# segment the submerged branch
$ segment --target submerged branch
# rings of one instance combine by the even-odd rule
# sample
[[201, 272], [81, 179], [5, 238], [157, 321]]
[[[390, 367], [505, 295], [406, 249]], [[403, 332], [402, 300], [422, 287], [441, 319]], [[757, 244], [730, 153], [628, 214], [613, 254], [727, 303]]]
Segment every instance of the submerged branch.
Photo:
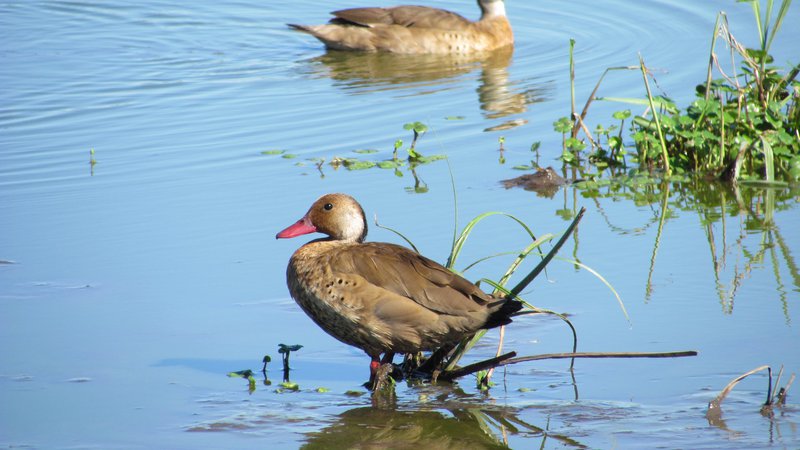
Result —
[[516, 352], [513, 351], [508, 353], [489, 359], [475, 363], [456, 369], [442, 372], [438, 377], [439, 380], [450, 381], [479, 371], [501, 366], [504, 362], [516, 356]]
[[696, 351], [675, 351], [671, 352], [581, 352], [555, 353], [516, 357], [516, 352], [511, 352], [450, 371], [446, 371], [439, 375], [438, 379], [446, 381], [449, 381], [486, 369], [535, 360], [552, 359], [598, 358], [670, 358], [695, 356], [699, 353]]
[[556, 353], [527, 356], [511, 359], [504, 361], [498, 365], [505, 365], [537, 360], [548, 359], [596, 358], [667, 358], [696, 356], [698, 351], [674, 351], [672, 352], [586, 352], [564, 353]]

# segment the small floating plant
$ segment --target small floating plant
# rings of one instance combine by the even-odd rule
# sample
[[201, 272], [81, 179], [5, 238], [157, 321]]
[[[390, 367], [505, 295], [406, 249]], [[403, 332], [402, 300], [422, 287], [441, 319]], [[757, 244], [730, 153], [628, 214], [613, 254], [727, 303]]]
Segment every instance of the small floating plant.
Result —
[[[427, 192], [427, 186], [419, 178], [415, 170], [419, 166], [435, 162], [447, 158], [443, 154], [424, 155], [417, 148], [418, 141], [428, 130], [427, 125], [419, 121], [404, 124], [402, 129], [413, 132], [411, 144], [404, 150], [406, 155], [402, 156], [404, 143], [402, 139], [395, 140], [392, 149], [391, 158], [375, 159], [381, 152], [377, 149], [352, 149], [353, 156], [349, 155], [341, 156], [333, 156], [328, 159], [321, 157], [308, 158], [295, 164], [301, 168], [311, 163], [316, 167], [321, 177], [325, 176], [323, 167], [327, 166], [335, 170], [342, 168], [351, 171], [365, 170], [374, 168], [390, 170], [398, 177], [404, 176], [402, 169], [406, 167], [415, 179], [414, 192]], [[285, 159], [294, 159], [298, 156], [283, 149], [271, 149], [260, 152], [265, 156], [279, 156]]]

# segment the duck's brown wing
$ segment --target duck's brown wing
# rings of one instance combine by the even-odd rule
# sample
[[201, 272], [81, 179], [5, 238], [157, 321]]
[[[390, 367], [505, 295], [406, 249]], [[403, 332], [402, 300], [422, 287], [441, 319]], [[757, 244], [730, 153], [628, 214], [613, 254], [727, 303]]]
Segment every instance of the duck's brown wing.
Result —
[[436, 28], [457, 31], [471, 25], [469, 20], [455, 13], [441, 9], [419, 6], [398, 6], [389, 8], [354, 8], [335, 11], [330, 14], [335, 16], [331, 23], [358, 25], [368, 27], [373, 27], [377, 25], [396, 25], [411, 28]]
[[411, 300], [416, 304], [435, 313], [453, 316], [466, 316], [479, 315], [485, 318], [488, 314], [487, 305], [499, 301], [492, 298], [482, 291], [474, 284], [450, 271], [439, 264], [404, 247], [392, 244], [380, 243], [366, 243], [347, 248], [339, 249], [330, 261], [332, 270], [337, 273], [357, 275], [374, 287], [396, 294]]

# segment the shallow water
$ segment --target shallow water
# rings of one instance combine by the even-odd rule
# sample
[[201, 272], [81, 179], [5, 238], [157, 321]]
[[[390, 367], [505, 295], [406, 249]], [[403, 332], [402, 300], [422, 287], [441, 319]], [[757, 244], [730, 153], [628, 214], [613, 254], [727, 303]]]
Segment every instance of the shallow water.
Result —
[[[707, 422], [704, 407], [732, 378], [763, 364], [798, 371], [799, 234], [798, 191], [680, 185], [634, 186], [595, 196], [567, 187], [551, 198], [498, 184], [519, 174], [511, 166], [530, 162], [532, 142], [541, 141], [539, 163], [556, 166], [561, 142], [550, 124], [569, 113], [567, 41], [576, 38], [576, 95], [581, 104], [605, 67], [636, 64], [639, 52], [656, 72], [660, 88], [683, 105], [705, 76], [709, 41], [717, 10], [725, 9], [739, 41], [756, 42], [750, 7], [732, 2], [605, 2], [601, 11], [592, 2], [509, 2], [517, 43], [515, 52], [485, 61], [326, 54], [314, 39], [285, 29], [284, 22], [323, 22], [327, 11], [354, 5], [341, 1], [287, 4], [193, 2], [190, 6], [161, 2], [6, 2], [0, 6], [0, 393], [0, 445], [51, 448], [353, 447], [370, 442], [450, 448], [534, 447], [621, 448], [797, 448], [800, 442], [796, 401], [770, 418], [758, 414], [768, 383], [763, 372], [740, 383], [723, 403], [725, 424]], [[398, 385], [396, 399], [350, 396], [366, 378], [367, 357], [327, 337], [289, 299], [284, 280], [285, 262], [302, 240], [274, 241], [275, 233], [298, 218], [321, 192], [345, 191], [358, 197], [368, 214], [410, 236], [423, 253], [443, 262], [448, 252], [454, 224], [450, 170], [456, 183], [460, 225], [481, 212], [501, 209], [526, 221], [538, 233], [560, 233], [580, 206], [589, 209], [576, 236], [560, 252], [597, 270], [618, 290], [631, 320], [627, 320], [609, 290], [588, 272], [556, 259], [524, 296], [535, 305], [571, 314], [583, 351], [699, 351], [693, 359], [578, 360], [573, 376], [564, 360], [519, 364], [499, 372], [489, 394], [478, 393], [470, 377], [454, 387]], [[397, 139], [412, 140], [402, 124], [422, 120], [430, 129], [417, 145], [422, 154], [446, 154], [449, 159], [419, 166], [416, 171], [334, 169], [333, 157], [386, 160]], [[528, 317], [508, 329], [505, 347], [526, 355], [570, 350], [570, 330], [556, 319]], [[481, 256], [525, 247], [525, 234], [509, 221], [492, 217], [477, 227], [457, 265], [460, 269]], [[260, 368], [264, 353], [278, 361], [278, 343], [304, 345], [292, 358], [292, 377], [301, 391], [276, 393], [282, 374], [272, 362], [269, 387], [260, 383], [251, 395], [244, 380], [225, 377], [229, 371]], [[795, 3], [774, 45], [776, 63], [796, 62], [800, 11]], [[608, 75], [599, 95], [624, 97], [643, 96], [640, 74]], [[498, 277], [510, 259], [496, 259], [468, 270], [469, 278]], [[594, 102], [589, 121], [605, 123], [618, 104]], [[470, 2], [440, 1], [431, 4], [476, 16]], [[471, 358], [493, 355], [498, 335], [492, 332]], [[398, 242], [392, 233], [372, 227], [371, 240]], [[506, 164], [499, 164], [498, 138], [504, 138]], [[309, 158], [325, 158], [319, 170]]]

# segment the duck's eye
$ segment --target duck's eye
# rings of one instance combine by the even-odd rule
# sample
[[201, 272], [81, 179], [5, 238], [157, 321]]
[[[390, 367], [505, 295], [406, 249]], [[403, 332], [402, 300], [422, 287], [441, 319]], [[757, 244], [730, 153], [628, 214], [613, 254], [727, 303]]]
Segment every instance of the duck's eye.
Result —
[[333, 204], [331, 203], [327, 203], [322, 207], [327, 211], [329, 211], [333, 209]]

